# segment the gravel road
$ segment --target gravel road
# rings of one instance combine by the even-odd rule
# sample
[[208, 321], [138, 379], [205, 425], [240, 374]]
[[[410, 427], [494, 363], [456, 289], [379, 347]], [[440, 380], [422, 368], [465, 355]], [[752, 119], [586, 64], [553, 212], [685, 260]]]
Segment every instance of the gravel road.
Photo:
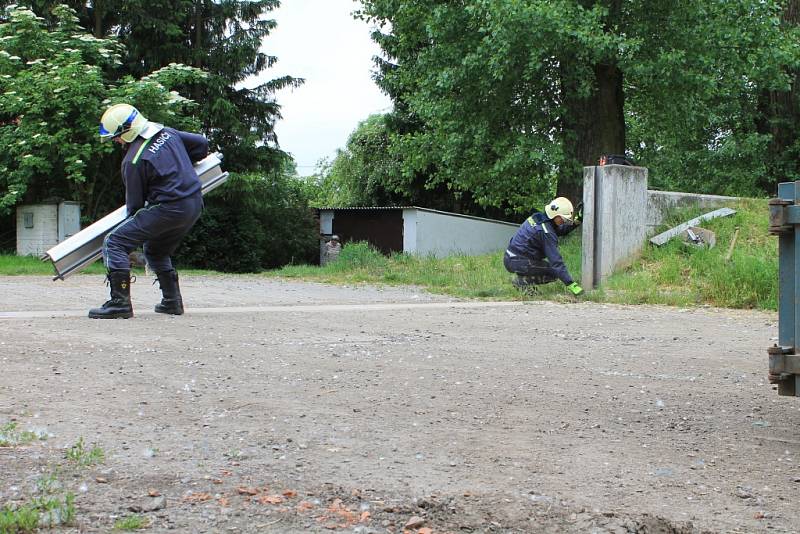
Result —
[[[64, 490], [76, 493], [77, 520], [63, 532], [108, 532], [118, 519], [137, 511], [150, 522], [146, 532], [358, 532], [362, 533], [529, 532], [654, 533], [800, 531], [796, 494], [800, 488], [800, 400], [778, 396], [767, 382], [767, 347], [777, 335], [777, 314], [732, 310], [574, 304], [459, 301], [413, 288], [339, 287], [250, 276], [188, 276], [181, 280], [188, 313], [180, 318], [153, 314], [159, 291], [142, 277], [133, 287], [135, 319], [107, 321], [85, 319], [86, 311], [107, 298], [101, 277], [79, 275], [60, 283], [45, 277], [0, 277], [0, 422], [46, 435], [48, 439], [0, 449], [0, 505], [26, 502], [37, 495], [37, 480], [54, 472]], [[65, 450], [80, 439], [106, 453], [103, 463], [81, 467], [65, 458]]]

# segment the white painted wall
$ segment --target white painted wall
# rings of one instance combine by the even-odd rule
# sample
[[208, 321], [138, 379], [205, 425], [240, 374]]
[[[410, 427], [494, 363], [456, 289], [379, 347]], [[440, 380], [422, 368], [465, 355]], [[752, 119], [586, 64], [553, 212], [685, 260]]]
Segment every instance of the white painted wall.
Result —
[[477, 255], [504, 250], [519, 226], [513, 223], [508, 223], [475, 217], [463, 216], [424, 209], [404, 209], [404, 251], [420, 255], [432, 255], [436, 257], [443, 257], [454, 254]]
[[[42, 204], [17, 206], [17, 255], [43, 255], [47, 250], [80, 231], [80, 203], [71, 201], [65, 201], [58, 204]], [[27, 213], [33, 216], [33, 228], [26, 228], [25, 223]]]
[[417, 209], [403, 209], [403, 252], [411, 254], [412, 253], [417, 253], [417, 226], [418, 222], [417, 217]]

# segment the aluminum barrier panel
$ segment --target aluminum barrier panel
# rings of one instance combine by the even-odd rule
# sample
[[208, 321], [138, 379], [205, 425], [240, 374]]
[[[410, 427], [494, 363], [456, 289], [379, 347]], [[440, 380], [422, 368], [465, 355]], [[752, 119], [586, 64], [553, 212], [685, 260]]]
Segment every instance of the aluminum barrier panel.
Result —
[[778, 385], [778, 395], [797, 396], [800, 391], [800, 355], [797, 354], [796, 343], [800, 336], [800, 299], [797, 292], [800, 287], [800, 258], [800, 232], [797, 231], [800, 224], [800, 181], [780, 183], [778, 187], [778, 198], [771, 199], [769, 203], [770, 215], [769, 233], [779, 237], [779, 333], [778, 342], [768, 349], [769, 361], [769, 382]]
[[[101, 257], [103, 242], [106, 235], [126, 219], [126, 207], [123, 206], [48, 250], [43, 257], [43, 261], [51, 261], [55, 270], [54, 280], [63, 279], [80, 271]], [[221, 170], [222, 155], [218, 153], [213, 153], [195, 164], [194, 168], [202, 184], [202, 195], [206, 194], [225, 182], [229, 175]]]

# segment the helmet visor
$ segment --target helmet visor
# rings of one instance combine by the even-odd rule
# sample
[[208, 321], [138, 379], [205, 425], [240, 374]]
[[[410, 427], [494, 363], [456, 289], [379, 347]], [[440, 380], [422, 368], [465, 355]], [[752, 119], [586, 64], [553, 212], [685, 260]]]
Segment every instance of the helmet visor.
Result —
[[102, 123], [100, 123], [99, 128], [99, 133], [100, 137], [104, 140], [111, 139], [117, 136], [115, 134], [108, 131]]

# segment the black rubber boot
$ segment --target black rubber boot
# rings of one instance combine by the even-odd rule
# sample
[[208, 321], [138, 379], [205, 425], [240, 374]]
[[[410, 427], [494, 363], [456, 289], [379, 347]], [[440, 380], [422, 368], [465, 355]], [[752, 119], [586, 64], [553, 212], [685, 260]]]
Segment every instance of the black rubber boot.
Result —
[[133, 311], [130, 296], [130, 271], [109, 271], [107, 277], [110, 287], [110, 296], [112, 297], [99, 308], [91, 309], [88, 314], [89, 318], [98, 319], [113, 319], [120, 318], [127, 319], [133, 317]]
[[157, 277], [162, 293], [162, 301], [154, 307], [157, 313], [177, 315], [182, 315], [184, 312], [177, 273], [175, 270], [156, 272]]
[[517, 275], [512, 281], [512, 285], [522, 292], [530, 293], [534, 293], [538, 291], [537, 285], [533, 278], [534, 277]]

